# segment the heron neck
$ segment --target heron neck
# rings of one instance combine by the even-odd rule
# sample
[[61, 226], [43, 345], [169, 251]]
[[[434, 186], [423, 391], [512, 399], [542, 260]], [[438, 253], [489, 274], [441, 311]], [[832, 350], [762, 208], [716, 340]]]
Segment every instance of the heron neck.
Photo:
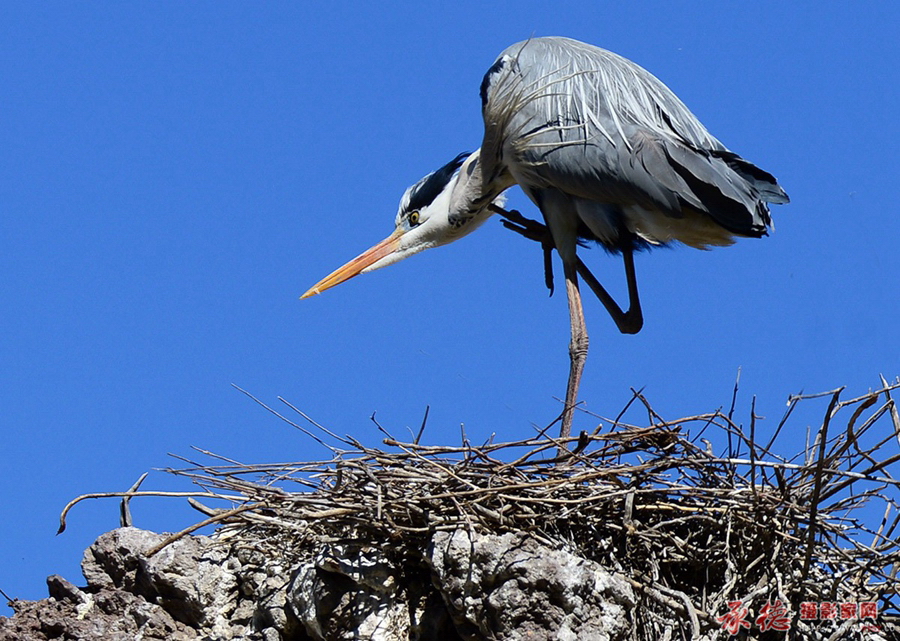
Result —
[[480, 161], [480, 149], [472, 153], [466, 160], [460, 168], [456, 183], [451, 194], [450, 209], [451, 225], [455, 219], [464, 222], [476, 217], [485, 218], [491, 213], [488, 207], [509, 185], [486, 184], [482, 163]]

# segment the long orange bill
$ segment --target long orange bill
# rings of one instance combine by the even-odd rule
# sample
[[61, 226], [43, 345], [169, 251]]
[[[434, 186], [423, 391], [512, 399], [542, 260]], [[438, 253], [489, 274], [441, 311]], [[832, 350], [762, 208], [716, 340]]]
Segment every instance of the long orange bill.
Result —
[[399, 246], [399, 239], [403, 232], [397, 230], [388, 237], [339, 268], [327, 276], [302, 295], [301, 299], [307, 298], [320, 293], [345, 281], [359, 274], [365, 269], [396, 250]]

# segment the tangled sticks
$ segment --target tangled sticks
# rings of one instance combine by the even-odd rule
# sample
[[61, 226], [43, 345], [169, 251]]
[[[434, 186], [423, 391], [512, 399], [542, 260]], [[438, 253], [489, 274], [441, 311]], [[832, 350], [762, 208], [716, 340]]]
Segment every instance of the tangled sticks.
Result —
[[[386, 434], [385, 449], [373, 448], [315, 425], [322, 437], [278, 414], [331, 450], [329, 460], [259, 465], [194, 463], [172, 472], [189, 478], [202, 489], [193, 496], [228, 501], [227, 510], [191, 502], [209, 517], [199, 525], [217, 523], [223, 540], [261, 550], [286, 565], [307, 563], [325, 545], [349, 541], [382, 551], [398, 567], [424, 569], [427, 552], [438, 532], [467, 532], [473, 541], [477, 535], [517, 533], [549, 548], [569, 551], [626, 578], [640, 600], [631, 617], [636, 639], [657, 639], [674, 624], [686, 635], [727, 638], [721, 618], [736, 601], [757, 612], [768, 603], [783, 602], [793, 627], [839, 638], [860, 621], [799, 619], [801, 603], [876, 603], [878, 630], [896, 626], [900, 480], [895, 475], [900, 453], [900, 417], [891, 395], [900, 385], [884, 382], [881, 389], [844, 401], [841, 390], [789, 399], [787, 411], [764, 444], [758, 437], [760, 419], [753, 410], [746, 428], [734, 421], [734, 409], [664, 421], [638, 391], [617, 419], [601, 420], [598, 428], [561, 442], [544, 434], [516, 442], [437, 446], [420, 444], [422, 432], [406, 443]], [[828, 401], [818, 428], [808, 430], [806, 447], [792, 459], [779, 455], [776, 443], [800, 414]], [[646, 414], [646, 425], [626, 423], [623, 415]], [[728, 443], [718, 455], [707, 439]], [[154, 494], [134, 490], [119, 496]], [[563, 444], [569, 453], [556, 456]]]

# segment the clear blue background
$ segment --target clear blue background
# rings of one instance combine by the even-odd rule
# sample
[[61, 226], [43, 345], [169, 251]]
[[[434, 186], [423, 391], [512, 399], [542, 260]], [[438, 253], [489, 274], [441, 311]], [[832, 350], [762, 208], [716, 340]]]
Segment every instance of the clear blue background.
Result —
[[[586, 301], [592, 345], [581, 393], [589, 411], [614, 416], [628, 399], [630, 387], [643, 387], [658, 411], [671, 419], [728, 405], [738, 367], [742, 370], [738, 413], [745, 422], [753, 394], [764, 434], [782, 414], [788, 394], [846, 386], [856, 394], [900, 373], [898, 317], [900, 6], [892, 3], [550, 2], [543, 0], [512, 3], [0, 2], [0, 424], [3, 436], [0, 487], [0, 589], [19, 599], [43, 597], [45, 576], [56, 572], [78, 582], [81, 550], [119, 522], [115, 500], [82, 503], [70, 516], [68, 532], [55, 537], [58, 512], [81, 492], [126, 490], [145, 470], [178, 464], [166, 454], [192, 455], [191, 445], [249, 463], [320, 458], [328, 453], [235, 390], [232, 382], [272, 404], [281, 394], [324, 425], [375, 445], [381, 439], [369, 415], [400, 437], [417, 428], [427, 405], [432, 406], [425, 442], [458, 443], [461, 423], [472, 441], [522, 438], [557, 415], [567, 373], [568, 320], [564, 295], [547, 298], [538, 248], [503, 229], [496, 219], [468, 238], [301, 302], [297, 297], [321, 277], [390, 232], [399, 196], [416, 179], [481, 141], [478, 83], [502, 48], [533, 35], [565, 35], [609, 48], [645, 66], [670, 86], [724, 144], [778, 176], [793, 202], [775, 209], [776, 234], [710, 252], [665, 249], [637, 257], [646, 324], [639, 336], [620, 336], [596, 300]], [[133, 502], [136, 526], [174, 531], [202, 518], [177, 498]], [[621, 262], [593, 249], [584, 258], [619, 297], [624, 293]], [[188, 483], [155, 472], [144, 489], [189, 489]], [[538, 216], [516, 188], [509, 205]], [[598, 420], [582, 414], [574, 429], [594, 427]], [[802, 418], [794, 435], [798, 448], [806, 433]]]

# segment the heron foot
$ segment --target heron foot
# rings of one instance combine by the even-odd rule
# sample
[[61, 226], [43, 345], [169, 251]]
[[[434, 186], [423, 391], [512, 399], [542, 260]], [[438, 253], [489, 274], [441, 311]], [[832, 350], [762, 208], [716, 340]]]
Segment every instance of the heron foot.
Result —
[[541, 243], [544, 256], [544, 267], [545, 285], [552, 296], [554, 292], [554, 286], [552, 260], [552, 250], [556, 248], [553, 239], [548, 227], [542, 223], [525, 217], [518, 210], [508, 210], [492, 205], [493, 211], [503, 217], [502, 223], [504, 227], [519, 234], [528, 239]]

